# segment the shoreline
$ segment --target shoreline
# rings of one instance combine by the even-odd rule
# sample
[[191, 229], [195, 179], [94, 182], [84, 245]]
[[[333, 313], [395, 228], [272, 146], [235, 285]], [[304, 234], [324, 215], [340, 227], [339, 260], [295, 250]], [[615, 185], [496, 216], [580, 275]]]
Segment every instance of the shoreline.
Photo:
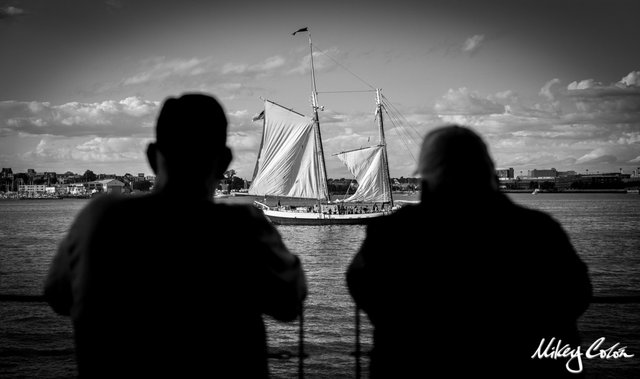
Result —
[[[617, 189], [582, 189], [560, 190], [546, 190], [540, 189], [536, 192], [539, 194], [543, 193], [546, 194], [565, 194], [588, 193], [618, 194], [638, 194], [637, 190]], [[521, 190], [515, 189], [503, 189], [499, 192], [506, 193], [533, 193], [534, 189], [525, 189]]]

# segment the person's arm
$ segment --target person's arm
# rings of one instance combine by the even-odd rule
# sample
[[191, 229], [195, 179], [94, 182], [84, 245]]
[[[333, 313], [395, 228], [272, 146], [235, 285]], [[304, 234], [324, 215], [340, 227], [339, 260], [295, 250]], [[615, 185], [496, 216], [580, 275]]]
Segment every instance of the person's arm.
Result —
[[375, 310], [376, 284], [374, 278], [375, 274], [371, 262], [369, 258], [373, 255], [380, 246], [380, 242], [377, 237], [380, 235], [375, 223], [368, 226], [366, 237], [360, 249], [353, 259], [348, 268], [346, 275], [347, 286], [352, 297], [356, 305], [367, 313], [371, 321], [375, 324], [376, 314]]
[[262, 214], [253, 214], [257, 228], [259, 250], [258, 254], [262, 273], [262, 283], [258, 283], [261, 295], [263, 312], [281, 321], [290, 321], [294, 319], [300, 314], [303, 302], [307, 294], [307, 287], [305, 275], [299, 258], [288, 251], [276, 229], [266, 220]]
[[111, 198], [106, 196], [92, 201], [78, 214], [67, 234], [60, 244], [51, 264], [44, 286], [44, 297], [54, 311], [62, 315], [70, 315], [72, 305], [81, 301], [84, 294], [87, 274], [87, 258], [85, 253], [89, 250], [90, 237], [95, 231], [100, 229], [98, 221], [111, 202]]
[[70, 250], [70, 238], [69, 234], [62, 242], [59, 247], [57, 253], [54, 257], [44, 284], [44, 297], [47, 302], [55, 312], [62, 315], [69, 316], [72, 304], [72, 298], [70, 272], [69, 258]]
[[556, 221], [552, 221], [552, 229], [548, 235], [554, 243], [552, 262], [551, 266], [556, 278], [555, 284], [556, 290], [560, 296], [558, 300], [559, 304], [566, 314], [576, 320], [587, 308], [591, 300], [592, 294], [592, 287], [586, 264], [581, 260], [570, 241], [568, 236], [561, 226]]

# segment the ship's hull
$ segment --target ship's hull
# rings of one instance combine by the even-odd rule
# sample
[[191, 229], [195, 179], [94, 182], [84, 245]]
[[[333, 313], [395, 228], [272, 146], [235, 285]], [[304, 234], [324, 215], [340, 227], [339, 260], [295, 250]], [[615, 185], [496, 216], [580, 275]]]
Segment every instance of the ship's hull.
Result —
[[304, 212], [278, 211], [276, 210], [263, 210], [264, 214], [273, 224], [280, 225], [334, 225], [338, 224], [345, 225], [365, 225], [369, 223], [374, 219], [385, 214], [381, 212], [358, 214], [331, 214]]

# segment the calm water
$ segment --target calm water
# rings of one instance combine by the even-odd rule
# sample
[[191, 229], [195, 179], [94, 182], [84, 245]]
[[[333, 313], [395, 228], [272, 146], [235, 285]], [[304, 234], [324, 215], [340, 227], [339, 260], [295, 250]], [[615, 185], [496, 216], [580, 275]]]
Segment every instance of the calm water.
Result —
[[[366, 231], [363, 226], [283, 226], [278, 228], [290, 250], [301, 257], [309, 282], [310, 292], [306, 304], [305, 347], [310, 356], [305, 362], [306, 377], [319, 378], [354, 377], [354, 360], [349, 354], [354, 348], [354, 308], [344, 284], [345, 269], [362, 242]], [[623, 295], [640, 294], [640, 196], [610, 194], [512, 194], [510, 198], [521, 204], [549, 212], [563, 224], [579, 254], [589, 267], [596, 295]], [[0, 201], [0, 294], [39, 294], [50, 261], [58, 243], [79, 210], [86, 204], [86, 200], [64, 200], [60, 201]], [[49, 378], [75, 376], [72, 333], [69, 321], [56, 315], [46, 306], [39, 304], [0, 303], [0, 378], [30, 377]], [[640, 305], [592, 305], [579, 322], [585, 347], [598, 338], [607, 337], [606, 347], [616, 342], [626, 345], [628, 353], [635, 353], [636, 357], [625, 360], [584, 360], [589, 378], [640, 378]], [[267, 319], [270, 348], [275, 351], [284, 350], [296, 351], [298, 325], [277, 323]], [[270, 360], [272, 377], [296, 377], [296, 360]], [[523, 243], [544, 238], [523, 229], [521, 237]], [[371, 348], [370, 327], [363, 325], [365, 350]], [[228, 198], [228, 202], [250, 202], [250, 198]]]

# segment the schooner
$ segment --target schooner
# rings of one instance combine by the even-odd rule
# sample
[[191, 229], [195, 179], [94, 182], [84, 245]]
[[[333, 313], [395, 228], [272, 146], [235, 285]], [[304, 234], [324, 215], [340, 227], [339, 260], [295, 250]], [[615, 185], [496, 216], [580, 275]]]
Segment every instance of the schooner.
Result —
[[257, 196], [273, 196], [310, 199], [309, 206], [271, 207], [255, 200], [254, 205], [262, 210], [267, 218], [274, 224], [314, 225], [337, 224], [365, 224], [375, 218], [394, 210], [382, 111], [381, 90], [376, 88], [376, 108], [374, 116], [377, 120], [378, 132], [378, 145], [371, 146], [342, 152], [334, 155], [346, 166], [358, 182], [358, 187], [354, 194], [344, 199], [334, 201], [330, 198], [318, 111], [318, 93], [316, 86], [311, 34], [307, 27], [292, 33], [307, 32], [309, 38], [312, 94], [311, 98], [313, 118], [308, 117], [267, 99], [263, 99], [265, 108], [260, 117], [263, 121], [263, 133], [249, 194]]

